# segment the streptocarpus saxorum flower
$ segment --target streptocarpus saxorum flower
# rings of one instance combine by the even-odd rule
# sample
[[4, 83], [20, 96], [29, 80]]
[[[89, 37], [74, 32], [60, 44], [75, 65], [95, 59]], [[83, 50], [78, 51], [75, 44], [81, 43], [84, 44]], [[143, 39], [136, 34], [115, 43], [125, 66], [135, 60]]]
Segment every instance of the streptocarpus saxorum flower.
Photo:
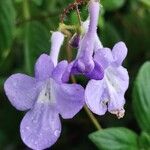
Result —
[[50, 55], [42, 54], [37, 61], [35, 67], [35, 78], [22, 74], [15, 74], [9, 77], [5, 83], [4, 87], [6, 94], [10, 101], [13, 106], [19, 110], [24, 111], [29, 110], [24, 117], [21, 123], [20, 127], [21, 137], [24, 143], [29, 147], [33, 149], [40, 150], [45, 149], [49, 147], [54, 144], [59, 137], [61, 132], [61, 125], [59, 117], [59, 113], [64, 119], [71, 118], [78, 113], [84, 104], [84, 90], [81, 85], [75, 84], [68, 84], [63, 82], [68, 80], [69, 75], [65, 71], [68, 65], [67, 61], [63, 61], [57, 64], [59, 51], [64, 39], [63, 33], [58, 32], [54, 32], [52, 36], [52, 46]]
[[103, 78], [103, 70], [102, 66], [93, 59], [93, 55], [95, 46], [95, 40], [97, 36], [97, 26], [99, 15], [100, 4], [99, 3], [97, 0], [90, 0], [89, 5], [89, 13], [90, 19], [89, 24], [87, 30], [87, 31], [81, 40], [80, 40], [79, 44], [79, 48], [77, 56], [72, 69], [72, 73], [81, 73], [85, 75], [90, 78], [99, 80]]
[[108, 48], [104, 48], [100, 49], [95, 52], [94, 59], [102, 65], [105, 71], [104, 72], [104, 78], [101, 80], [90, 80], [86, 88], [85, 93], [85, 100], [87, 105], [90, 109], [93, 112], [99, 115], [103, 115], [105, 114], [107, 110], [111, 113], [117, 115], [118, 118], [122, 118], [124, 115], [125, 110], [124, 109], [125, 100], [124, 95], [128, 87], [129, 83], [129, 78], [127, 70], [123, 67], [122, 68], [122, 63], [125, 58], [127, 54], [127, 50], [126, 46], [123, 42], [119, 42], [113, 47], [112, 51]]

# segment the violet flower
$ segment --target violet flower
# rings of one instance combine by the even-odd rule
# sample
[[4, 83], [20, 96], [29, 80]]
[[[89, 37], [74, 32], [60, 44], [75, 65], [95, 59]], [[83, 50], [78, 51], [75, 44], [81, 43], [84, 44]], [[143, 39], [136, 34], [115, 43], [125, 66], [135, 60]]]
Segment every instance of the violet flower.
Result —
[[[93, 36], [94, 40], [94, 52], [101, 48], [103, 48], [103, 46], [98, 36], [97, 31], [94, 38]], [[82, 22], [82, 26], [84, 33], [84, 34], [88, 32], [90, 20], [89, 16], [86, 21]]]
[[99, 3], [97, 0], [90, 0], [89, 5], [89, 11], [90, 19], [87, 31], [81, 40], [80, 40], [78, 53], [75, 61], [74, 62], [72, 70], [72, 74], [81, 73], [90, 78], [97, 79], [102, 79], [103, 77], [103, 70], [102, 66], [93, 59], [93, 55], [94, 51], [96, 38], [97, 34], [97, 26], [99, 15], [100, 4]]
[[129, 78], [127, 70], [123, 67], [122, 68], [122, 63], [125, 58], [127, 54], [127, 50], [126, 46], [123, 42], [119, 42], [113, 47], [112, 51], [108, 48], [104, 48], [100, 49], [95, 52], [94, 59], [102, 65], [105, 71], [104, 74], [104, 78], [101, 80], [90, 80], [88, 84], [87, 85], [85, 92], [85, 100], [87, 105], [91, 111], [99, 115], [103, 115], [105, 114], [107, 110], [111, 113], [117, 115], [118, 119], [123, 117], [125, 112], [124, 108], [125, 100], [124, 95], [128, 87], [129, 83]]
[[84, 104], [84, 90], [81, 85], [75, 84], [68, 84], [63, 82], [68, 80], [69, 75], [65, 71], [68, 66], [67, 61], [62, 61], [57, 65], [59, 51], [64, 39], [63, 33], [58, 32], [54, 32], [52, 36], [52, 46], [50, 55], [42, 54], [37, 61], [35, 67], [35, 76], [34, 78], [27, 75], [18, 73], [13, 75], [9, 77], [5, 83], [4, 88], [7, 96], [13, 106], [17, 109], [23, 111], [29, 111], [25, 115], [21, 123], [20, 128], [21, 137], [24, 143], [29, 147], [33, 149], [40, 150], [45, 149], [49, 147], [55, 143], [59, 137], [61, 132], [61, 125], [59, 117], [59, 114], [65, 119], [71, 118], [78, 113]]

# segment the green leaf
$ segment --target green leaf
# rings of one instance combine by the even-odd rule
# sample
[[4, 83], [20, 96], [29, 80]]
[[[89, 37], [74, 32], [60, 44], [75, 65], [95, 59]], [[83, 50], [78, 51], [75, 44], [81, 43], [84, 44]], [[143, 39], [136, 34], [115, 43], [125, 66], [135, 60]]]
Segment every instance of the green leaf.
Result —
[[94, 144], [96, 145], [99, 150], [136, 150], [138, 149], [137, 140], [137, 135], [132, 131], [126, 128], [120, 127], [118, 128], [110, 128], [98, 131], [93, 133], [89, 135], [89, 137]]
[[145, 131], [150, 132], [150, 100], [150, 62], [145, 62], [143, 66], [140, 69], [134, 84], [133, 93], [132, 92], [133, 100], [133, 105], [135, 116], [137, 120], [139, 125], [143, 131]]
[[30, 22], [26, 24], [25, 29], [25, 33], [24, 38], [25, 36], [24, 43], [25, 59], [25, 63], [26, 71], [31, 74], [32, 70], [33, 70], [36, 59], [43, 53], [46, 53], [46, 51], [49, 51], [49, 32], [45, 27], [44, 25], [38, 22], [34, 21], [35, 22]]
[[35, 4], [39, 6], [42, 5], [43, 0], [32, 0]]
[[149, 8], [150, 8], [150, 0], [140, 0], [143, 4]]
[[103, 8], [107, 10], [105, 11], [112, 11], [120, 8], [124, 5], [125, 1], [126, 0], [102, 0], [102, 5], [105, 7]]
[[11, 46], [13, 38], [13, 33], [15, 26], [15, 10], [13, 5], [12, 0], [0, 0], [0, 51], [3, 51], [4, 53], [5, 54], [1, 53], [3, 58], [9, 50]]
[[139, 138], [139, 141], [140, 149], [145, 150], [150, 150], [150, 134], [149, 134], [146, 132], [142, 132], [142, 133]]

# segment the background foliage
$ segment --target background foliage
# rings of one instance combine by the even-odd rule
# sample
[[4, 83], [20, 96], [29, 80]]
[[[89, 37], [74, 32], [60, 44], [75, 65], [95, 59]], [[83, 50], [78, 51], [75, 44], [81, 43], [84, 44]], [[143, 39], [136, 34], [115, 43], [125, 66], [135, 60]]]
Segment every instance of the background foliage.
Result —
[[[128, 69], [130, 76], [130, 86], [126, 96], [127, 101], [126, 106], [126, 114], [124, 118], [120, 120], [109, 114], [101, 117], [96, 116], [104, 129], [105, 130], [94, 132], [95, 128], [91, 123], [83, 109], [73, 120], [62, 120], [63, 124], [63, 128], [61, 136], [57, 143], [51, 148], [54, 150], [58, 150], [62, 149], [69, 150], [92, 150], [96, 149], [105, 150], [136, 150], [140, 149], [145, 150], [150, 150], [150, 67], [150, 52], [149, 48], [150, 24], [150, 0], [101, 0], [102, 5], [101, 14], [99, 21], [98, 32], [104, 46], [111, 47], [118, 41], [122, 40], [127, 44], [129, 51], [128, 56], [124, 64]], [[11, 106], [6, 97], [3, 90], [3, 84], [6, 78], [12, 74], [18, 72], [24, 72], [28, 74], [33, 74], [33, 66], [37, 57], [43, 52], [48, 53], [50, 45], [49, 41], [50, 37], [50, 30], [55, 30], [58, 28], [59, 20], [59, 16], [63, 9], [68, 6], [71, 0], [0, 0], [0, 150], [8, 150], [27, 149], [20, 139], [19, 130], [19, 124], [24, 113], [17, 111]], [[77, 24], [77, 18], [75, 12], [71, 11], [66, 19], [66, 24]], [[80, 7], [81, 15], [84, 20], [87, 16], [87, 7], [85, 6]], [[78, 77], [78, 82], [85, 85], [87, 81], [81, 77]], [[65, 52], [66, 46], [62, 50], [60, 59], [65, 58]], [[76, 50], [71, 50], [75, 53]]]

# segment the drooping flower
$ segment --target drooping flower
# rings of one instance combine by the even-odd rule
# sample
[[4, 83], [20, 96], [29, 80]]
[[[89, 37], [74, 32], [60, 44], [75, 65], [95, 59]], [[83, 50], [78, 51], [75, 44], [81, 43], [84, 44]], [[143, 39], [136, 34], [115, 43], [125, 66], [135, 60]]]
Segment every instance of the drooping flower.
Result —
[[[95, 46], [95, 43], [97, 39], [97, 27], [99, 15], [99, 11], [100, 7], [99, 2], [96, 0], [90, 0], [89, 5], [89, 22], [85, 23], [85, 29], [87, 32], [85, 30], [85, 35], [82, 38], [79, 43], [79, 47], [77, 56], [75, 61], [74, 62], [72, 70], [72, 74], [81, 73], [90, 78], [98, 80], [103, 78], [103, 70], [102, 66], [93, 59], [94, 50]], [[84, 24], [83, 25], [84, 27]]]
[[50, 56], [46, 54], [42, 54], [38, 59], [35, 66], [35, 76], [34, 78], [24, 74], [15, 74], [9, 77], [5, 83], [4, 88], [7, 96], [12, 105], [17, 109], [23, 111], [29, 111], [25, 115], [21, 123], [20, 128], [21, 137], [24, 143], [29, 147], [33, 149], [40, 150], [46, 149], [55, 143], [59, 137], [61, 132], [61, 125], [59, 117], [59, 114], [65, 119], [71, 118], [78, 113], [84, 104], [84, 90], [81, 85], [75, 84], [70, 84], [64, 83], [68, 80], [69, 76], [65, 71], [68, 65], [67, 61], [62, 61], [57, 64], [59, 51], [64, 39], [63, 33], [58, 32], [54, 32], [51, 39], [52, 43], [51, 51]]
[[104, 69], [104, 78], [101, 80], [90, 80], [85, 90], [85, 100], [87, 105], [90, 109], [93, 112], [99, 115], [103, 115], [105, 114], [107, 110], [111, 113], [117, 115], [118, 119], [123, 117], [125, 112], [124, 108], [125, 100], [124, 95], [128, 87], [129, 83], [129, 78], [127, 70], [122, 66], [122, 63], [125, 58], [127, 54], [127, 50], [126, 46], [123, 42], [119, 42], [113, 47], [112, 51], [108, 48], [102, 48], [96, 51], [94, 57], [94, 59], [102, 65]]

